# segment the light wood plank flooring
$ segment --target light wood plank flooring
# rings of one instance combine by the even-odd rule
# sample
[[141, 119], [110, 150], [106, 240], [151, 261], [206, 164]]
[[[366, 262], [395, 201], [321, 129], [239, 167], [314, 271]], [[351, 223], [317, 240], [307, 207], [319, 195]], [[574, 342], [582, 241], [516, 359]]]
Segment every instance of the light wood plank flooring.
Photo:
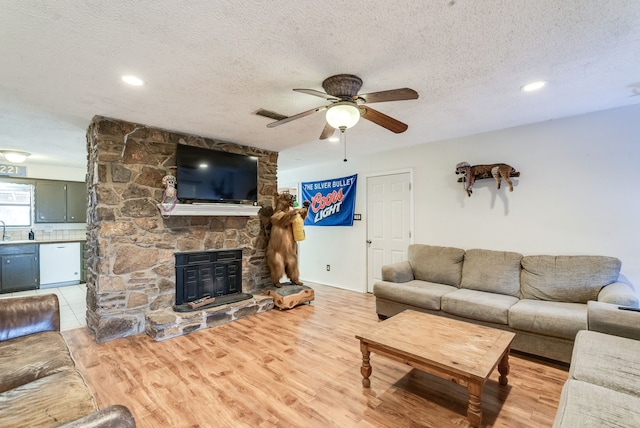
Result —
[[[378, 322], [374, 296], [309, 283], [316, 291], [316, 301], [285, 311], [273, 310], [224, 325], [158, 343], [143, 334], [98, 345], [85, 327], [63, 332], [79, 368], [102, 408], [117, 403], [127, 405], [134, 415], [139, 427], [432, 427], [466, 427], [467, 388], [428, 375], [403, 364], [372, 354], [371, 359], [373, 368], [370, 390], [362, 388], [360, 369], [361, 355], [356, 333]], [[568, 376], [566, 367], [512, 353], [508, 387], [499, 387], [497, 370], [485, 386], [482, 397], [483, 427], [550, 427], [553, 421], [562, 386]]]

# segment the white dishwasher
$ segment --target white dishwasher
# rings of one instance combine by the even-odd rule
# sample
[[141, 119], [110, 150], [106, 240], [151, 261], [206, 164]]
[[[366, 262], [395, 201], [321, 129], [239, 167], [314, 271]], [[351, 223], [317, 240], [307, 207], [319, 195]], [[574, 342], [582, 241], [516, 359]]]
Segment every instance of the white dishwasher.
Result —
[[78, 284], [80, 280], [81, 263], [80, 256], [80, 242], [67, 242], [63, 243], [40, 244], [40, 287], [45, 288], [55, 286]]

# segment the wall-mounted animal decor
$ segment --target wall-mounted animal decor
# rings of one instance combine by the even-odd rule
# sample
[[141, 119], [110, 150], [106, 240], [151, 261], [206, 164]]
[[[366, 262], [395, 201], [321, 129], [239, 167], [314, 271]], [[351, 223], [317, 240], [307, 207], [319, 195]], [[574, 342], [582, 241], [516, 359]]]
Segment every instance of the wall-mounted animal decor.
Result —
[[456, 165], [456, 175], [461, 174], [464, 176], [457, 179], [458, 182], [462, 182], [464, 184], [464, 188], [470, 198], [472, 191], [472, 186], [476, 180], [481, 179], [494, 178], [497, 183], [497, 188], [500, 189], [501, 185], [501, 178], [505, 180], [509, 186], [509, 190], [513, 192], [513, 184], [510, 177], [519, 177], [520, 173], [511, 166], [507, 164], [501, 163], [485, 165], [476, 165], [472, 166], [467, 162], [461, 162]]

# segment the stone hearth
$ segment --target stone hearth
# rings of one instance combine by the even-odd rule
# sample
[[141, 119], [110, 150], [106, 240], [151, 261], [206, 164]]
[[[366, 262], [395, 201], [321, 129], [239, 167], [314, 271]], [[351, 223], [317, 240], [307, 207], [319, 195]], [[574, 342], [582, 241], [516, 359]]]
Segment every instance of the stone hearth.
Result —
[[146, 325], [146, 331], [149, 336], [158, 341], [190, 333], [199, 330], [216, 326], [240, 319], [248, 316], [267, 311], [274, 308], [274, 301], [272, 297], [267, 296], [256, 293], [251, 299], [203, 310], [198, 310], [190, 312], [176, 312], [170, 309], [152, 312], [147, 316]]
[[258, 181], [258, 205], [271, 207], [277, 187], [277, 153], [240, 145], [160, 129], [118, 120], [95, 116], [87, 131], [88, 164], [87, 301], [87, 324], [100, 342], [145, 332], [158, 339], [175, 336], [269, 309], [272, 304], [260, 296], [249, 301], [188, 313], [176, 313], [171, 309], [175, 301], [175, 252], [238, 248], [242, 249], [242, 292], [261, 296], [259, 290], [271, 284], [265, 255], [266, 241], [264, 229], [258, 216], [172, 216], [164, 218], [157, 206], [163, 195], [162, 176], [175, 173], [177, 143], [255, 156], [259, 158]]

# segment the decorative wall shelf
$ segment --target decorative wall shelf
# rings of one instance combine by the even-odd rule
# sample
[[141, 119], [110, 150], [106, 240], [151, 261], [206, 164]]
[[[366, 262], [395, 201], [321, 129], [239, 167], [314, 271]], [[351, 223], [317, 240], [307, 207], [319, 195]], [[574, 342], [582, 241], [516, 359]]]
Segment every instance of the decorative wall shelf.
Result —
[[232, 204], [213, 203], [209, 204], [177, 204], [172, 209], [172, 204], [157, 204], [157, 206], [163, 216], [256, 216], [261, 207], [257, 206], [238, 204]]

